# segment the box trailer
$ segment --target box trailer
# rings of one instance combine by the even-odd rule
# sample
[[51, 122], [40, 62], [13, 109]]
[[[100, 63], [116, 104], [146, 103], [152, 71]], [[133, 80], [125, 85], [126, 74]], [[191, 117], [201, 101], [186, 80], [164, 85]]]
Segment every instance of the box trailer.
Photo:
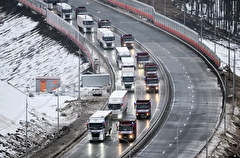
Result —
[[67, 20], [71, 20], [72, 18], [72, 8], [69, 4], [65, 3], [57, 3], [57, 14], [63, 18], [63, 19]]
[[115, 119], [122, 119], [123, 115], [125, 115], [127, 113], [128, 101], [128, 95], [126, 90], [117, 90], [113, 91], [109, 98], [108, 105], [108, 109], [111, 110], [112, 110], [112, 118]]
[[118, 68], [121, 69], [122, 67], [122, 58], [125, 57], [131, 57], [131, 54], [128, 48], [126, 47], [116, 47], [116, 61], [118, 65]]
[[83, 74], [82, 76], [81, 74], [82, 87], [99, 87], [106, 86], [110, 84], [109, 75], [110, 74]]
[[97, 35], [97, 39], [99, 42], [99, 44], [105, 49], [109, 49], [107, 48], [113, 49], [115, 46], [114, 42], [115, 40], [115, 36], [113, 32], [110, 29], [106, 28], [98, 28]]
[[89, 32], [91, 33], [94, 32], [94, 22], [92, 17], [86, 14], [84, 15], [77, 15], [77, 25], [79, 29], [79, 31], [83, 31], [84, 33]]

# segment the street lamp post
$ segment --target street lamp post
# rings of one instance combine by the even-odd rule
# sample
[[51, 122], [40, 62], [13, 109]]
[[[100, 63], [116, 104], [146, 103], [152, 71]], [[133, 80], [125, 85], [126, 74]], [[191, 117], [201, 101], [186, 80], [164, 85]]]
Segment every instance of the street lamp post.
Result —
[[208, 158], [208, 102], [206, 103], [207, 107], [207, 117], [206, 130], [206, 158]]
[[166, 15], [166, 0], [164, 0], [164, 15]]
[[236, 89], [235, 84], [236, 80], [235, 75], [235, 63], [236, 59], [235, 54], [236, 48], [233, 49], [234, 53], [233, 66], [233, 98], [232, 103], [233, 101], [232, 110], [232, 114], [234, 114], [235, 102], [235, 91], [236, 93], [235, 87]]
[[57, 137], [59, 137], [59, 111], [60, 113], [59, 106], [59, 86], [58, 84], [57, 93]]
[[29, 86], [27, 86], [26, 89], [26, 128], [25, 135], [26, 133], [25, 137], [26, 136], [25, 140], [26, 139], [25, 141], [26, 149], [25, 153], [26, 151], [26, 158], [28, 157], [28, 144], [27, 146], [28, 142], [28, 131], [27, 133], [28, 127], [28, 94], [29, 96], [28, 91]]
[[202, 29], [203, 25], [202, 27], [203, 23], [202, 20], [203, 22], [203, 15], [201, 18], [201, 30], [200, 34], [201, 38], [201, 45], [202, 43]]
[[80, 58], [81, 60], [80, 55], [80, 47], [79, 50], [79, 56], [78, 69], [78, 109], [79, 107], [78, 113], [78, 117], [80, 117], [81, 113], [81, 106], [80, 93]]

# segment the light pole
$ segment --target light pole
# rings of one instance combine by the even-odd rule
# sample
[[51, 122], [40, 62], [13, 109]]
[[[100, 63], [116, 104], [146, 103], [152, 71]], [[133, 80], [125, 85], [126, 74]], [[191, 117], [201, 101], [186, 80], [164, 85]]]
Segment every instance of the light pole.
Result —
[[202, 27], [203, 23], [202, 20], [203, 22], [203, 15], [201, 18], [201, 30], [200, 34], [201, 38], [201, 45], [202, 43], [202, 29], [203, 25]]
[[59, 84], [58, 82], [57, 95], [57, 137], [59, 137]]
[[80, 47], [79, 49], [79, 56], [78, 69], [78, 110], [79, 108], [78, 113], [78, 117], [80, 117], [81, 113], [81, 106], [80, 93]]
[[164, 14], [166, 17], [166, 0], [164, 0]]
[[186, 4], [184, 0], [184, 27], [185, 25], [185, 16], [186, 8]]
[[29, 96], [28, 91], [29, 86], [27, 84], [26, 91], [26, 126], [25, 124], [26, 128], [26, 132], [25, 130], [26, 134], [25, 132], [26, 136], [25, 134], [26, 138], [25, 137], [26, 141], [25, 139], [26, 143], [25, 141], [26, 148], [26, 152], [25, 150], [26, 154], [26, 158], [28, 157], [28, 144], [27, 146], [28, 142], [28, 132], [27, 134], [28, 126], [28, 94]]
[[232, 103], [233, 101], [232, 110], [232, 114], [234, 114], [235, 102], [235, 94], [236, 90], [235, 87], [236, 89], [235, 84], [236, 80], [235, 75], [235, 63], [236, 59], [235, 54], [236, 48], [233, 48], [234, 53], [233, 66], [233, 98]]
[[206, 130], [206, 158], [208, 158], [208, 102], [206, 103], [207, 107], [207, 117]]

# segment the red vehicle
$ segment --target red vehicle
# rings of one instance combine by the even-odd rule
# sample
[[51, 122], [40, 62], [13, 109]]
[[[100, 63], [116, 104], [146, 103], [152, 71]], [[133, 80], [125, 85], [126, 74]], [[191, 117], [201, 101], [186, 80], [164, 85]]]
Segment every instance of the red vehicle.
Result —
[[145, 100], [139, 99], [138, 98], [134, 104], [136, 109], [136, 117], [139, 118], [144, 118], [144, 117], [149, 119], [151, 116], [151, 100], [149, 99]]
[[157, 73], [153, 74], [149, 74], [144, 78], [146, 86], [146, 92], [158, 92], [159, 90], [159, 78], [157, 74]]
[[77, 19], [77, 15], [83, 15], [87, 14], [87, 8], [84, 6], [78, 6], [80, 7], [76, 7], [75, 14], [75, 15]]
[[119, 138], [119, 142], [125, 141], [132, 142], [136, 139], [136, 129], [137, 125], [136, 123], [136, 119], [135, 115], [131, 114], [126, 114], [123, 119], [119, 121], [118, 129], [119, 133], [118, 138]]
[[135, 56], [137, 63], [137, 68], [144, 68], [145, 63], [148, 63], [150, 58], [150, 56], [148, 52], [138, 52]]
[[106, 28], [110, 29], [111, 27], [111, 20], [104, 19], [100, 19], [99, 21], [98, 19], [98, 28]]
[[158, 65], [155, 63], [145, 63], [144, 68], [144, 72], [145, 76], [152, 74], [157, 74], [158, 69]]
[[134, 36], [131, 34], [125, 34], [121, 36], [121, 46], [124, 47], [133, 48], [134, 44]]

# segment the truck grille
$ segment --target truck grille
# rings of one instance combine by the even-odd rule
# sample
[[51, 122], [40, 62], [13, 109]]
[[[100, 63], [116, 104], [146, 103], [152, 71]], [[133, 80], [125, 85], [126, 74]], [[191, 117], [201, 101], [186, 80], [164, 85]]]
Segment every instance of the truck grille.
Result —
[[98, 132], [92, 132], [92, 137], [99, 137], [100, 133]]
[[125, 84], [125, 88], [131, 88], [131, 84]]
[[107, 43], [107, 46], [110, 47], [112, 46], [112, 43]]

